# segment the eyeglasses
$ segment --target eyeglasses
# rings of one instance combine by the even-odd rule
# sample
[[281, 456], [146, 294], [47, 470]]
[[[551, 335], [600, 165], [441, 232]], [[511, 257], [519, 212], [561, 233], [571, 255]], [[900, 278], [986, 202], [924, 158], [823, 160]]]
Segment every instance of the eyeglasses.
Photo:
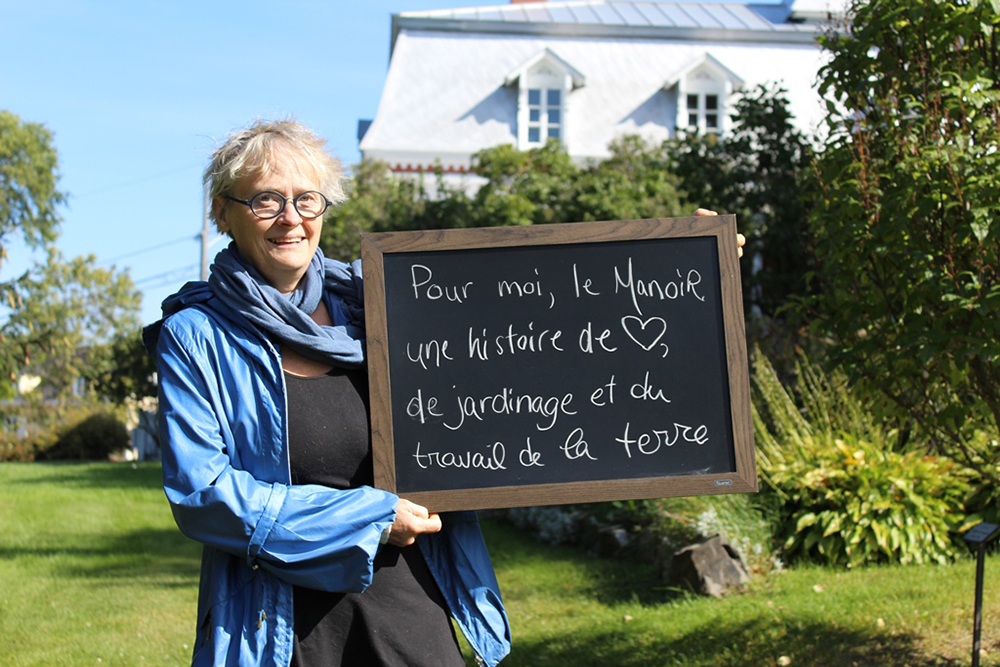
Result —
[[[222, 195], [228, 200], [247, 205], [256, 216], [262, 219], [271, 219], [277, 217], [283, 212], [288, 201], [286, 197], [275, 191], [267, 190], [258, 193], [248, 200], [242, 199], [228, 195]], [[308, 191], [295, 196], [292, 200], [293, 206], [300, 216], [305, 219], [313, 219], [322, 215], [333, 203], [318, 191]]]

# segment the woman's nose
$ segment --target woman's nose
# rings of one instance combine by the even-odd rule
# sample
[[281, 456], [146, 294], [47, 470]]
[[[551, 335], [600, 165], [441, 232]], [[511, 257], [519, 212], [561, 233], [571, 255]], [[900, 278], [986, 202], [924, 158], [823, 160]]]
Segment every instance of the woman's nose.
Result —
[[274, 219], [280, 224], [290, 226], [296, 226], [303, 223], [304, 219], [299, 213], [291, 200], [288, 200], [282, 212]]

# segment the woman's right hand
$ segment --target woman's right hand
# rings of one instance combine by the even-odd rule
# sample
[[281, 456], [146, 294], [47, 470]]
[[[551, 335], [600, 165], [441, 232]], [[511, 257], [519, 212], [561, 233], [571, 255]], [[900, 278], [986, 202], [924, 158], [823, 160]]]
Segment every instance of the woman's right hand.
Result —
[[442, 529], [442, 523], [439, 514], [430, 512], [425, 508], [400, 497], [397, 508], [395, 521], [392, 525], [387, 542], [398, 547], [413, 545], [418, 534], [438, 532]]

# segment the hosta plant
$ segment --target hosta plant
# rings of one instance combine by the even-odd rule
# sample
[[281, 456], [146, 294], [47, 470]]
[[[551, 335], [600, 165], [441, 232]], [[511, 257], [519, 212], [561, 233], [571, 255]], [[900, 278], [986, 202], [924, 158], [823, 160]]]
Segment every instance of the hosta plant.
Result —
[[967, 473], [951, 460], [912, 452], [895, 452], [867, 441], [838, 439], [817, 439], [806, 442], [799, 455], [776, 466], [770, 472], [770, 481], [783, 497], [783, 551], [789, 559], [802, 558], [849, 567], [863, 564], [891, 562], [906, 563], [948, 562], [961, 553], [954, 538], [964, 522], [963, 503], [969, 488]]

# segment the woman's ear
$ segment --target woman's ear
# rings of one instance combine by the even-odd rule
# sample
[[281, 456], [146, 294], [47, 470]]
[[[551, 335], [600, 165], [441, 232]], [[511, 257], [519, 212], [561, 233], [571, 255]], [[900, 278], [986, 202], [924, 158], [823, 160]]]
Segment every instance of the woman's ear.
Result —
[[213, 216], [216, 221], [218, 232], [227, 234], [231, 233], [231, 227], [226, 218], [226, 205], [227, 201], [221, 196], [215, 196], [212, 201], [212, 210]]

